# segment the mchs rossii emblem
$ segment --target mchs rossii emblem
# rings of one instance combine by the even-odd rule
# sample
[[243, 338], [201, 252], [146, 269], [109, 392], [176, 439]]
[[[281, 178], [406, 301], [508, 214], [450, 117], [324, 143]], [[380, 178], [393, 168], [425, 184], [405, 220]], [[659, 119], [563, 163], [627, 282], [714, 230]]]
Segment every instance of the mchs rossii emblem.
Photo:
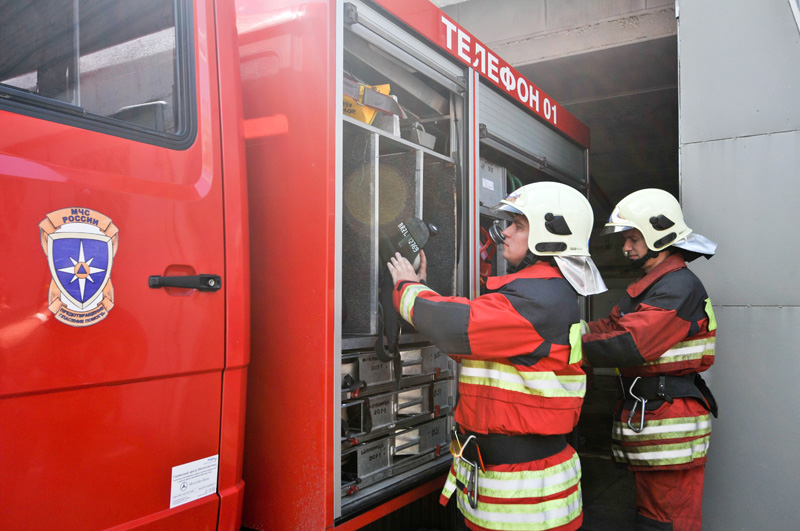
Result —
[[93, 325], [104, 319], [115, 303], [111, 280], [112, 262], [118, 246], [118, 229], [107, 216], [87, 208], [67, 208], [52, 212], [40, 223], [42, 247], [46, 255], [52, 278], [49, 289], [48, 303], [50, 310], [61, 323], [77, 327]]

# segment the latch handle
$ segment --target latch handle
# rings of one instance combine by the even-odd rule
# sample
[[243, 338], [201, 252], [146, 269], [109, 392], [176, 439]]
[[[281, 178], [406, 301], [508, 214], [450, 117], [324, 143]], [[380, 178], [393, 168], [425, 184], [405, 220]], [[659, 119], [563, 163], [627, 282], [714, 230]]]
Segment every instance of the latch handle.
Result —
[[180, 288], [195, 289], [201, 291], [216, 291], [221, 289], [221, 276], [212, 274], [199, 274], [201, 275], [183, 276], [163, 276], [153, 275], [149, 277], [148, 283], [150, 288], [173, 287]]

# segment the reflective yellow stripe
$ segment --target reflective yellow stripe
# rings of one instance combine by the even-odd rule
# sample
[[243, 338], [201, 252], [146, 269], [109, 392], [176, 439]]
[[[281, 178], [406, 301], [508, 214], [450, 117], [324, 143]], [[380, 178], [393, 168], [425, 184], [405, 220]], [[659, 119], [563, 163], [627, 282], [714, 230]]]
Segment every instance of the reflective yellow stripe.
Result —
[[466, 384], [480, 385], [539, 396], [564, 398], [583, 397], [586, 390], [586, 375], [557, 375], [552, 372], [520, 372], [508, 365], [490, 361], [468, 360], [464, 359], [462, 363], [462, 368], [459, 381]]
[[[459, 508], [468, 520], [485, 528], [506, 531], [539, 530], [543, 531], [568, 524], [581, 514], [582, 506], [580, 487], [581, 469], [578, 455], [574, 453], [570, 460], [544, 470], [516, 472], [496, 472], [489, 470], [485, 474], [479, 471], [477, 508], [473, 509], [470, 505], [466, 494], [460, 488], [457, 492]], [[576, 491], [567, 496], [538, 503], [513, 503], [518, 500], [556, 495], [576, 487]], [[458, 480], [463, 484], [467, 483], [467, 469], [458, 462], [457, 469]], [[484, 498], [502, 498], [496, 503], [487, 503]]]
[[566, 497], [533, 504], [488, 504], [478, 501], [477, 508], [473, 509], [470, 505], [464, 492], [458, 491], [458, 504], [460, 510], [468, 520], [484, 528], [502, 531], [544, 531], [560, 527], [568, 524], [580, 516], [583, 509], [580, 488]]
[[569, 359], [568, 363], [571, 364], [579, 362], [582, 360], [582, 343], [581, 338], [583, 326], [586, 325], [585, 321], [582, 321], [571, 325], [569, 335], [569, 342], [571, 347]]
[[402, 294], [400, 302], [400, 314], [405, 320], [413, 325], [414, 324], [411, 319], [411, 315], [416, 297], [422, 292], [427, 291], [435, 292], [426, 286], [421, 284], [412, 284], [405, 288]]
[[452, 465], [448, 474], [446, 482], [441, 493], [446, 499], [450, 498], [457, 485], [456, 484], [456, 476], [455, 467]]
[[678, 343], [668, 350], [658, 358], [642, 365], [656, 365], [693, 360], [699, 360], [705, 356], [715, 356], [715, 337], [710, 337], [702, 339], [686, 341]]
[[[636, 433], [628, 427], [627, 420], [614, 422], [612, 434], [612, 438], [618, 441], [630, 442], [637, 441], [652, 441], [702, 436], [710, 434], [711, 430], [711, 415], [704, 415], [696, 417], [685, 417], [660, 420], [648, 420], [645, 414], [645, 427], [642, 432]], [[638, 427], [638, 420], [633, 424]], [[623, 416], [628, 415], [624, 412]]]
[[572, 459], [561, 464], [543, 470], [514, 472], [496, 472], [489, 470], [484, 474], [480, 474], [480, 491], [482, 495], [500, 498], [528, 498], [549, 496], [571, 488], [579, 482], [581, 475], [581, 465], [576, 453]]
[[705, 311], [709, 320], [708, 329], [709, 331], [713, 331], [717, 329], [717, 325], [712, 305], [709, 297], [705, 301]]
[[612, 444], [612, 449], [616, 462], [625, 463], [635, 466], [663, 466], [683, 464], [706, 456], [709, 444], [709, 435], [689, 441], [670, 444], [641, 446], [635, 447]]

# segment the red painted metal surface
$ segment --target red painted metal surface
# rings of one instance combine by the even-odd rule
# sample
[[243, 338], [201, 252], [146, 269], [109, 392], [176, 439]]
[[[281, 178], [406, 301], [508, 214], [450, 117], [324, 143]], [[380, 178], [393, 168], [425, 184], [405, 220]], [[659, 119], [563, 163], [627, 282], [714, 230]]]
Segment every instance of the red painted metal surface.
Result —
[[485, 79], [516, 101], [523, 107], [566, 135], [583, 147], [589, 148], [589, 131], [587, 126], [581, 122], [533, 83], [522, 76], [518, 71], [470, 33], [456, 23], [428, 0], [372, 0], [382, 6], [463, 63], [475, 69]]
[[247, 372], [250, 354], [250, 285], [248, 209], [241, 80], [239, 75], [238, 40], [233, 2], [215, 2], [217, 36], [216, 40], [221, 143], [224, 184], [223, 212], [224, 220], [224, 248], [227, 289], [225, 316], [225, 366], [222, 382], [222, 401], [220, 434], [218, 492], [220, 498], [218, 530], [240, 530], [245, 485], [242, 477], [244, 448]]
[[[69, 529], [92, 528], [203, 529], [238, 528], [241, 503], [241, 469], [245, 381], [248, 346], [248, 321], [246, 195], [243, 173], [238, 68], [234, 55], [217, 65], [216, 54], [236, 54], [232, 7], [219, 7], [217, 22], [212, 0], [194, 6], [198, 134], [192, 147], [177, 151], [0, 110], [0, 231], [4, 262], [18, 265], [0, 274], [0, 469], [1, 529]], [[50, 273], [39, 235], [39, 224], [49, 212], [75, 207], [88, 208], [108, 216], [119, 230], [118, 249], [113, 261], [114, 304], [104, 321], [80, 329], [57, 321], [47, 307]], [[170, 509], [171, 468], [219, 454], [219, 493]], [[217, 292], [172, 293], [148, 287], [148, 277], [170, 270], [220, 274], [224, 288]], [[216, 42], [216, 22], [230, 33]], [[218, 72], [226, 77], [218, 86]]]
[[245, 118], [251, 237], [252, 333], [251, 363], [249, 369], [244, 468], [245, 490], [243, 524], [256, 529], [325, 529], [333, 524], [333, 437], [334, 433], [333, 402], [334, 369], [335, 209], [335, 1], [245, 1], [237, 1], [237, 9]]

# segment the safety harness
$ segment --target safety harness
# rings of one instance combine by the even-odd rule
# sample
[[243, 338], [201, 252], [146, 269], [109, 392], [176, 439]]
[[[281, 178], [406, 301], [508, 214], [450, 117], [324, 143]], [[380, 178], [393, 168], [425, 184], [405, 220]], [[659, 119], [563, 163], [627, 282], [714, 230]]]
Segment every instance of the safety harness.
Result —
[[[454, 449], [451, 442], [451, 452], [466, 470], [466, 481], [455, 478], [455, 486], [466, 493], [469, 504], [473, 509], [477, 508], [479, 485], [479, 470], [486, 474], [486, 465], [500, 465], [524, 463], [548, 458], [560, 452], [567, 447], [566, 437], [562, 435], [541, 435], [533, 434], [517, 435], [495, 434], [480, 434], [463, 430], [460, 436], [455, 426], [453, 432], [453, 440], [456, 444]], [[459, 436], [465, 440], [462, 448]]]
[[[632, 378], [620, 376], [620, 382], [625, 400], [624, 408], [631, 410], [627, 421], [629, 428], [639, 434], [645, 427], [645, 410], [655, 410], [665, 401], [671, 404], [675, 398], [695, 398], [716, 418], [719, 414], [716, 400], [700, 374], [693, 373], [680, 376], [670, 375], [660, 375], [649, 377], [638, 377]], [[638, 408], [641, 410], [640, 422], [638, 427], [634, 426], [632, 420]]]

